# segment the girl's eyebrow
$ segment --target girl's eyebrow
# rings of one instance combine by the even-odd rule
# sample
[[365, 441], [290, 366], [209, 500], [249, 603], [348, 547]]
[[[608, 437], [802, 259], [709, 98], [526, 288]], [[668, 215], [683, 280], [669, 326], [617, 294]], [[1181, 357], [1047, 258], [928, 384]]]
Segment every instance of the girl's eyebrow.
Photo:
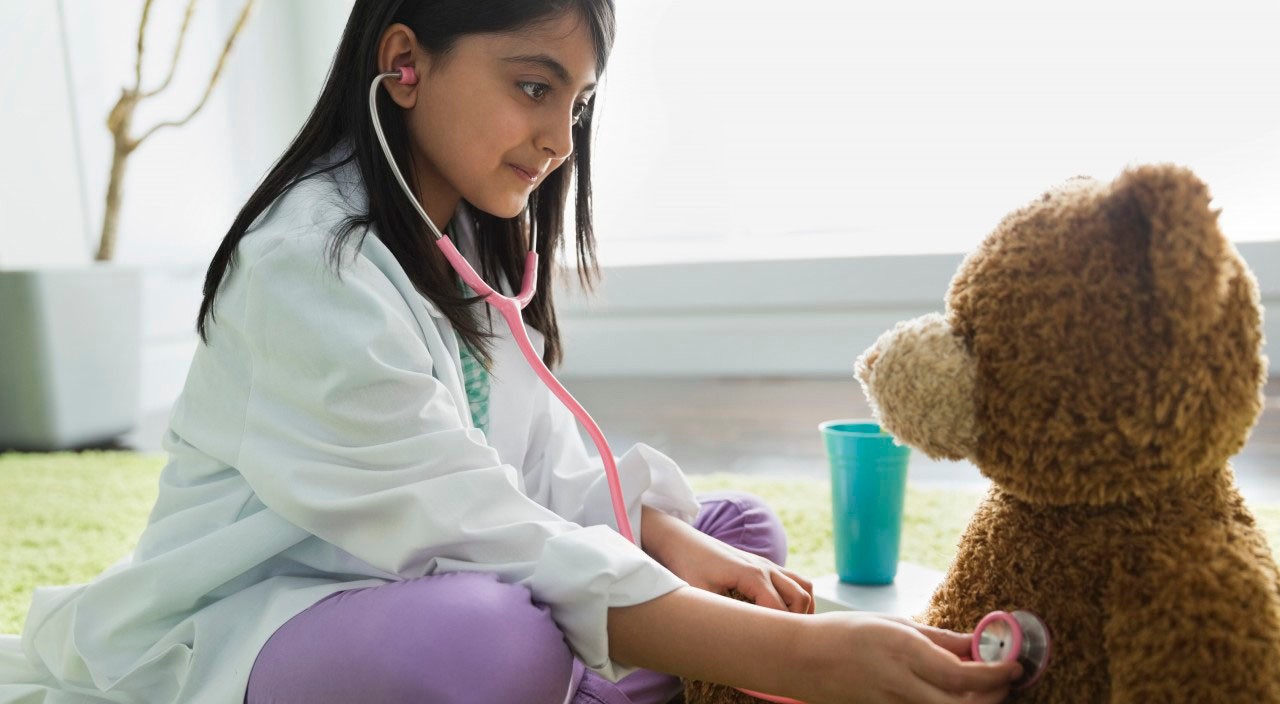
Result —
[[[566, 85], [571, 85], [573, 81], [570, 73], [561, 63], [549, 55], [545, 54], [533, 54], [531, 55], [519, 55], [502, 58], [504, 62], [540, 65], [552, 72]], [[597, 84], [593, 82], [583, 87], [582, 92], [586, 92], [596, 88]]]

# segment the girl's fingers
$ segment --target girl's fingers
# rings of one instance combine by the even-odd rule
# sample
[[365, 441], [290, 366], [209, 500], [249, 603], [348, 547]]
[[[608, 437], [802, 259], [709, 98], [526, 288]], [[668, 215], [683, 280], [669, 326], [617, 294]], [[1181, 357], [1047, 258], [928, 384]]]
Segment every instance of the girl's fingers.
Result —
[[792, 580], [803, 589], [807, 596], [809, 606], [807, 610], [799, 613], [806, 613], [810, 614], [814, 613], [815, 603], [813, 588], [811, 581], [799, 574], [783, 568], [779, 568], [781, 572]]
[[786, 602], [778, 592], [771, 580], [768, 572], [763, 572], [739, 583], [735, 588], [745, 596], [752, 600], [756, 605], [783, 611], [788, 610]]
[[972, 633], [960, 633], [919, 623], [910, 619], [894, 616], [887, 617], [910, 626], [926, 637], [932, 642], [942, 648], [963, 658], [968, 658], [971, 651]]
[[942, 690], [958, 695], [965, 692], [985, 693], [1006, 690], [1010, 683], [1021, 674], [1021, 668], [1016, 662], [988, 663], [960, 661], [956, 655], [933, 643], [918, 641], [916, 654], [910, 661], [910, 667], [921, 679]]
[[968, 657], [971, 651], [972, 634], [965, 634], [917, 624], [918, 630], [932, 642], [942, 648], [963, 658]]
[[758, 571], [750, 577], [742, 580], [735, 588], [757, 605], [779, 610], [802, 614], [814, 613], [814, 602], [811, 582], [800, 575], [779, 567], [766, 559], [751, 555], [751, 559], [759, 561]]
[[795, 613], [804, 614], [810, 613], [812, 609], [812, 595], [789, 574], [784, 570], [776, 569], [771, 571], [772, 581], [774, 588], [779, 594], [786, 606], [785, 610]]

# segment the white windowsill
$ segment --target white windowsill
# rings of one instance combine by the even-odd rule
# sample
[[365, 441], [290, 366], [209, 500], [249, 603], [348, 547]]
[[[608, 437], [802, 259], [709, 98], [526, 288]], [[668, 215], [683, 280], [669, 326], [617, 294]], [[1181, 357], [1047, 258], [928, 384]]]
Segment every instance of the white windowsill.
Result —
[[[728, 262], [683, 263], [604, 267], [596, 294], [588, 298], [571, 288], [558, 295], [566, 353], [563, 374], [569, 377], [844, 376], [852, 373], [853, 360], [896, 322], [942, 309], [945, 292], [964, 255], [958, 253]], [[1280, 241], [1237, 243], [1237, 247], [1259, 279], [1266, 316], [1267, 340], [1280, 340]]]

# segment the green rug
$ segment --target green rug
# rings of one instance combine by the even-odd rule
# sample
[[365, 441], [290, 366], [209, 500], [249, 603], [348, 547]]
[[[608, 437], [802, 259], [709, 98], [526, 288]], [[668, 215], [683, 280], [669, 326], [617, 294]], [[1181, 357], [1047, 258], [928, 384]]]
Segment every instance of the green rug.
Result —
[[[33, 454], [0, 454], [0, 633], [20, 632], [34, 586], [84, 583], [133, 549], [154, 501], [164, 456], [116, 452]], [[689, 476], [696, 491], [736, 488], [760, 495], [777, 511], [789, 535], [789, 568], [811, 577], [834, 572], [828, 483], [822, 481], [769, 479], [727, 474]], [[910, 486], [906, 501], [902, 559], [943, 570], [954, 554], [956, 541], [981, 498], [980, 494], [917, 488]], [[1280, 547], [1280, 507], [1253, 507], [1275, 547]]]

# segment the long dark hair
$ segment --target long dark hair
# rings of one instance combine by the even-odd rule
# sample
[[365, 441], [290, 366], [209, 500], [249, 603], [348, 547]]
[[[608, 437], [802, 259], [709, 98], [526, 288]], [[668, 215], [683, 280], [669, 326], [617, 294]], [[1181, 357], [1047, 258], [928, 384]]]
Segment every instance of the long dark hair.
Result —
[[[367, 100], [369, 82], [377, 73], [377, 45], [385, 29], [398, 21], [412, 28], [420, 45], [434, 56], [444, 56], [464, 34], [511, 32], [576, 10], [591, 29], [596, 52], [597, 75], [602, 75], [613, 43], [616, 22], [612, 0], [357, 0], [347, 23], [321, 95], [301, 131], [243, 206], [216, 252], [207, 271], [196, 331], [207, 345], [206, 316], [211, 316], [216, 291], [235, 261], [236, 247], [256, 218], [277, 198], [297, 183], [355, 161], [368, 194], [368, 212], [346, 219], [334, 230], [329, 255], [334, 268], [338, 266], [345, 241], [359, 229], [363, 238], [371, 227], [423, 295], [430, 299], [485, 365], [490, 367], [489, 332], [480, 324], [476, 305], [480, 299], [462, 294], [458, 280], [387, 167], [371, 123]], [[534, 190], [524, 211], [513, 219], [500, 218], [472, 208], [481, 261], [480, 274], [495, 287], [501, 275], [517, 286], [521, 280], [528, 237], [537, 234], [539, 289], [523, 313], [525, 321], [545, 335], [544, 361], [551, 367], [561, 362], [562, 350], [553, 302], [553, 275], [557, 253], [563, 248], [564, 217], [571, 178], [576, 177], [576, 257], [579, 282], [588, 289], [599, 275], [591, 213], [590, 154], [593, 97], [573, 130], [574, 154]], [[399, 107], [381, 90], [377, 97], [384, 133], [403, 173], [411, 174], [409, 136]], [[354, 148], [349, 157], [307, 174], [309, 165], [345, 141]]]

